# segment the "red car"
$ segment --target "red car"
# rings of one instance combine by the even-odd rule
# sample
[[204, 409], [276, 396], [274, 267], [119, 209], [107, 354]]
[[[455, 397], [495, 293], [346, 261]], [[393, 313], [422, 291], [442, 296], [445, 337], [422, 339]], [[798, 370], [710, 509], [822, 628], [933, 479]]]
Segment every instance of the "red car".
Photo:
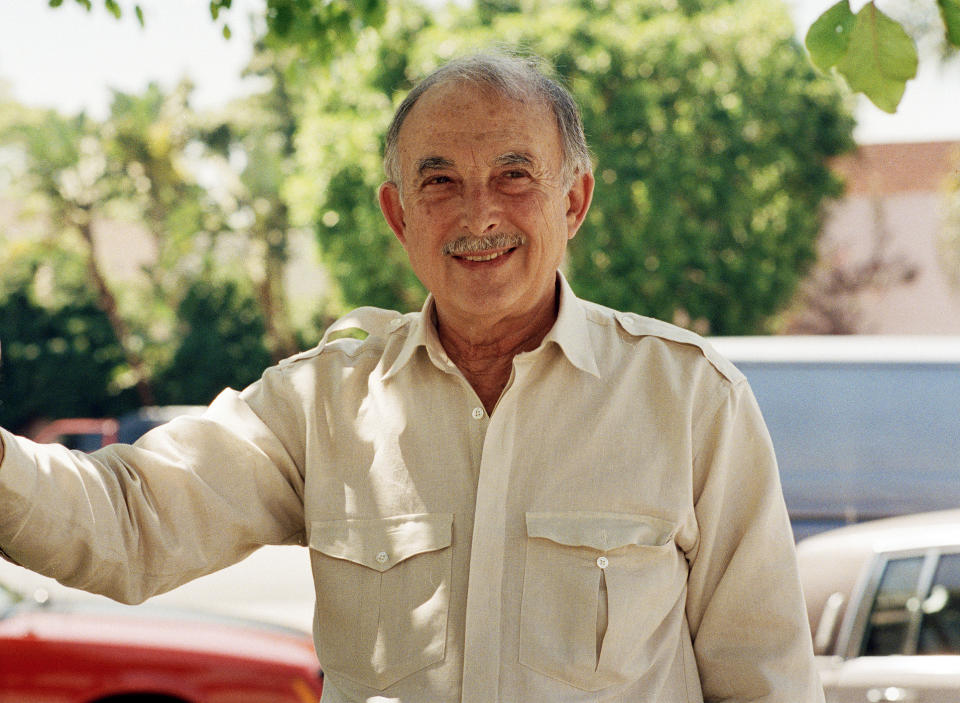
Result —
[[166, 608], [48, 600], [40, 603], [0, 584], [0, 703], [318, 703], [322, 689], [322, 676], [309, 634], [297, 630], [203, 614], [186, 614]]

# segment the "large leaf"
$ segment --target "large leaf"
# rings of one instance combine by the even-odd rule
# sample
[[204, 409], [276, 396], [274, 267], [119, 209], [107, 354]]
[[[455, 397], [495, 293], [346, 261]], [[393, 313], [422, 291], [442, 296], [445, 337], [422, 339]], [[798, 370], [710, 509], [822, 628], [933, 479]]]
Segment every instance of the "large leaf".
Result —
[[807, 32], [805, 43], [814, 64], [823, 71], [827, 71], [839, 62], [846, 54], [856, 18], [851, 11], [848, 0], [840, 0], [817, 19]]
[[877, 9], [871, 1], [858, 12], [845, 55], [836, 65], [837, 70], [844, 76], [852, 89], [864, 93], [878, 108], [891, 113], [895, 112], [905, 89], [906, 81], [915, 77], [918, 63], [916, 47], [913, 41], [899, 24]]
[[938, 0], [938, 4], [946, 29], [946, 34], [948, 41], [956, 47], [960, 47], [960, 0]]

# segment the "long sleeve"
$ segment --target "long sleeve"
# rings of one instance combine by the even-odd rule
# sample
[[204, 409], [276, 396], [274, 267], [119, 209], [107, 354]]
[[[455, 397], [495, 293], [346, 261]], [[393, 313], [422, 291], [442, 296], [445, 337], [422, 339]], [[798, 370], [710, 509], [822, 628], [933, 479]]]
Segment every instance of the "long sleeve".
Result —
[[10, 559], [68, 585], [103, 594], [125, 602], [136, 602], [238, 561], [262, 544], [303, 542], [303, 476], [288, 450], [239, 393], [224, 391], [201, 418], [180, 418], [145, 435], [134, 445], [112, 445], [90, 455], [53, 445], [39, 445], [0, 429], [6, 452], [0, 468], [0, 547]]
[[745, 382], [734, 384], [715, 412], [706, 411], [694, 430], [700, 439], [694, 467], [698, 543], [690, 558], [687, 611], [705, 701], [761, 701], [765, 703], [816, 703], [823, 700], [823, 692], [813, 664], [812, 649], [796, 564], [791, 529], [782, 497], [772, 445], [752, 393]]

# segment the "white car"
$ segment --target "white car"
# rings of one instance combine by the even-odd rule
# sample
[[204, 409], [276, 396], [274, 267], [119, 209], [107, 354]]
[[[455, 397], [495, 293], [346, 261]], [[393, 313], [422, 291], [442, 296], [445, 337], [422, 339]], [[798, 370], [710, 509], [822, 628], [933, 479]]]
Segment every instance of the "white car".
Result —
[[904, 516], [854, 525], [818, 534], [798, 543], [798, 557], [815, 649], [828, 703], [878, 703], [883, 702], [954, 703], [960, 700], [960, 509]]

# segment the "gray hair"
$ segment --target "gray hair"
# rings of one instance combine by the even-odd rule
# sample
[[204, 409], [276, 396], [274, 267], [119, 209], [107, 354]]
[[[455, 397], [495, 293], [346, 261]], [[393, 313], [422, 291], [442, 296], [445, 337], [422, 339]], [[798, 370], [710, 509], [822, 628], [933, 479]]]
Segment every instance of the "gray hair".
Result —
[[523, 102], [531, 97], [544, 101], [552, 110], [556, 118], [561, 140], [564, 180], [569, 183], [577, 173], [588, 173], [591, 169], [590, 153], [586, 142], [579, 108], [568, 90], [556, 80], [545, 75], [539, 59], [499, 53], [481, 53], [453, 60], [436, 69], [413, 88], [399, 106], [387, 131], [384, 150], [384, 169], [388, 179], [402, 189], [398, 150], [399, 132], [405, 120], [420, 97], [429, 89], [440, 84], [464, 82], [487, 87], [504, 97]]

